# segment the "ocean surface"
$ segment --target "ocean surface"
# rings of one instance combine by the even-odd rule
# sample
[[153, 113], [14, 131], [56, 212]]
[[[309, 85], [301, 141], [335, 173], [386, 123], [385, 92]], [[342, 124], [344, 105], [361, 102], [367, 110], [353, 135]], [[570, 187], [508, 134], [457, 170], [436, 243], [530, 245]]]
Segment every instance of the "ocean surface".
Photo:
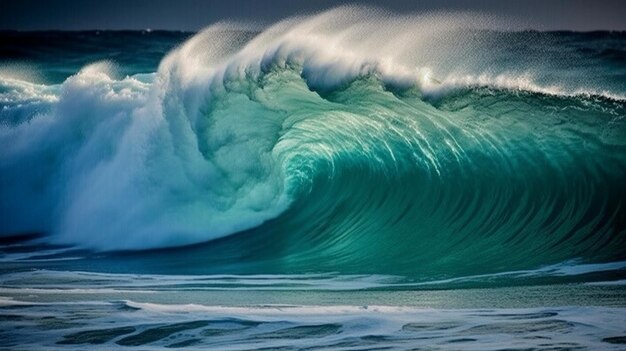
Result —
[[521, 30], [475, 15], [402, 16], [355, 8], [340, 8], [312, 16], [288, 19], [258, 31], [222, 22], [197, 33], [157, 31], [0, 32], [0, 350], [218, 349], [222, 350], [626, 350], [626, 32], [548, 32]]

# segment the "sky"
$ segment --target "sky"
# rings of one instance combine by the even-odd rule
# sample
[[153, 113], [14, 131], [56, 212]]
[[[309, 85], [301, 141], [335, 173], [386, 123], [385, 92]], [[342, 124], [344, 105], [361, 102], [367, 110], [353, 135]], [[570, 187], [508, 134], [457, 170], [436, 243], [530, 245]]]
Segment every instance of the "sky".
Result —
[[434, 11], [471, 11], [521, 20], [528, 29], [553, 30], [626, 30], [626, 1], [622, 0], [438, 0], [389, 0], [385, 1], [309, 0], [231, 0], [219, 1], [197, 0], [0, 0], [0, 30], [50, 30], [125, 29], [161, 29], [195, 31], [216, 22], [230, 20], [256, 24], [260, 27], [290, 16], [314, 13], [342, 5], [356, 3], [379, 7], [402, 14], [419, 13]]

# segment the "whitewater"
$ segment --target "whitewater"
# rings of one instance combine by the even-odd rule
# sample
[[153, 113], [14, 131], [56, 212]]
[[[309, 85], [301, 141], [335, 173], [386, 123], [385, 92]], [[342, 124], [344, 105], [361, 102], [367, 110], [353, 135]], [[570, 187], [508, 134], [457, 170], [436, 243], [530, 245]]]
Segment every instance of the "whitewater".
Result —
[[[626, 34], [622, 32], [547, 32], [523, 30], [523, 24], [476, 14], [400, 15], [362, 7], [344, 7], [313, 15], [287, 19], [259, 30], [241, 23], [217, 23], [197, 33], [153, 31], [2, 32], [0, 50], [0, 326], [0, 345], [13, 349], [95, 347], [105, 349], [134, 347], [220, 349], [284, 348], [358, 349], [377, 346], [397, 349], [432, 346], [436, 349], [502, 349], [512, 337], [518, 349], [619, 349], [623, 347], [626, 267]], [[36, 330], [39, 336], [23, 343]]]

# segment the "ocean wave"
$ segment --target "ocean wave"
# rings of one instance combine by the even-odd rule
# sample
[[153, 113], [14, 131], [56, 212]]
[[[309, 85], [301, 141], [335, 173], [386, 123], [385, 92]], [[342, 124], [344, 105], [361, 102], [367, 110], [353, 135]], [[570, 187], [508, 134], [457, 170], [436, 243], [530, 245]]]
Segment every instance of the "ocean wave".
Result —
[[[622, 92], [564, 82], [556, 85], [506, 65], [483, 73], [473, 61], [486, 59], [484, 39], [473, 23], [492, 25], [484, 19], [459, 15], [408, 17], [373, 16], [356, 8], [343, 8], [310, 17], [285, 20], [254, 36], [225, 24], [212, 25], [164, 57], [157, 72], [116, 79], [113, 65], [105, 61], [89, 65], [59, 85], [41, 85], [3, 76], [0, 82], [1, 117], [0, 142], [7, 147], [0, 150], [1, 232], [8, 235], [23, 232], [48, 232], [47, 241], [97, 250], [138, 250], [181, 246], [221, 239], [202, 249], [208, 265], [232, 262], [280, 272], [338, 271], [344, 273], [376, 272], [434, 279], [485, 273], [531, 268], [576, 259], [592, 262], [623, 260], [626, 225], [624, 214], [626, 155], [624, 116], [626, 108]], [[471, 51], [483, 53], [465, 63], [458, 56]], [[469, 38], [461, 52], [455, 46]]]

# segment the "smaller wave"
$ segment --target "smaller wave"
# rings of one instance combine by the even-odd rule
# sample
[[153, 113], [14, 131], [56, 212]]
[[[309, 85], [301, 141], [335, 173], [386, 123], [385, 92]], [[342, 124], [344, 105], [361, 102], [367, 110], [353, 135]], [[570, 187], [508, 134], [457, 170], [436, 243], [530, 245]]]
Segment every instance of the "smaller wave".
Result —
[[626, 279], [621, 279], [623, 280], [606, 281], [592, 282], [585, 283], [585, 284], [595, 286], [622, 286], [626, 285]]
[[328, 274], [276, 275], [150, 275], [98, 273], [92, 272], [36, 270], [34, 271], [6, 274], [0, 277], [0, 284], [4, 290], [16, 291], [16, 289], [33, 290], [50, 293], [58, 293], [64, 291], [75, 294], [77, 289], [97, 293], [98, 289], [113, 289], [117, 292], [197, 291], [227, 291], [234, 290], [257, 291], [291, 291], [295, 290], [302, 291], [342, 291], [386, 288], [402, 281], [403, 277], [380, 275], [350, 275]]
[[[410, 284], [401, 284], [406, 287], [435, 286], [448, 286], [468, 283], [487, 282], [494, 283], [500, 280], [517, 280], [532, 279], [552, 277], [561, 277], [585, 275], [591, 275], [595, 273], [615, 272], [626, 269], [626, 261], [592, 264], [580, 263], [576, 261], [568, 261], [561, 263], [547, 266], [531, 270], [523, 270], [468, 276]], [[608, 281], [602, 283], [611, 284]]]
[[[5, 252], [0, 255], [0, 262], [33, 262], [56, 261], [76, 260], [85, 258], [80, 256], [74, 256], [77, 250], [69, 248], [63, 248], [59, 249], [47, 249], [24, 252]], [[9, 251], [16, 248], [14, 246], [10, 246]], [[0, 246], [0, 250], [4, 249]]]
[[365, 275], [333, 274], [289, 274], [227, 275], [223, 274], [211, 275], [181, 275], [121, 274], [74, 271], [63, 271], [41, 270], [5, 274], [0, 277], [0, 287], [6, 292], [35, 292], [52, 294], [59, 293], [77, 293], [81, 291], [92, 293], [104, 292], [117, 293], [141, 293], [173, 291], [338, 291], [420, 289], [445, 289], [455, 287], [474, 287], [502, 285], [518, 282], [542, 281], [549, 277], [554, 284], [560, 277], [567, 283], [568, 277], [585, 276], [587, 282], [598, 281], [602, 284], [611, 284], [610, 276], [618, 282], [624, 276], [614, 273], [626, 270], [626, 261], [595, 264], [587, 264], [574, 261], [569, 261], [532, 270], [524, 270], [475, 275], [436, 280], [413, 282], [405, 277], [379, 274]]

